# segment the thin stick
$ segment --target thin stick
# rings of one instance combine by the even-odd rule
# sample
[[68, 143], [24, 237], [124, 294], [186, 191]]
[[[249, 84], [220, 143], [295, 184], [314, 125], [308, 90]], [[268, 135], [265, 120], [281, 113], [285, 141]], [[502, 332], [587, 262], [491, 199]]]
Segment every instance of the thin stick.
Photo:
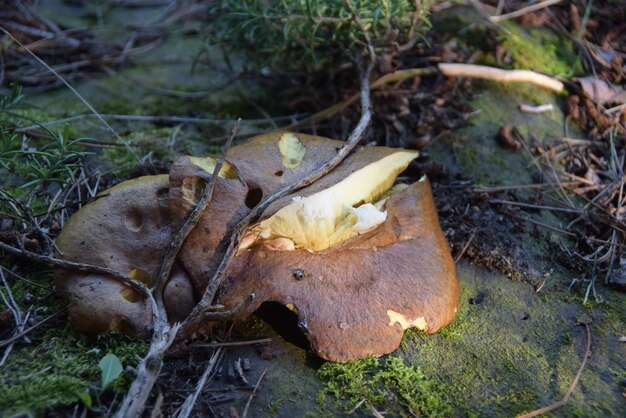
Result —
[[[237, 122], [232, 120], [218, 119], [212, 119], [178, 116], [131, 115], [115, 114], [100, 114], [100, 118], [125, 121], [166, 123], [185, 123], [201, 125], [230, 125]], [[91, 119], [97, 117], [92, 114], [83, 114], [70, 117], [37, 124], [15, 129], [16, 132], [25, 132], [40, 128], [43, 126], [47, 127], [60, 124], [86, 119]], [[296, 115], [279, 116], [272, 118], [274, 121], [291, 120], [295, 117], [302, 116], [302, 114], [294, 114]], [[247, 119], [241, 123], [248, 124], [261, 124], [269, 121], [266, 119]]]
[[486, 66], [470, 64], [450, 63], [441, 63], [437, 65], [443, 75], [451, 77], [457, 77], [476, 78], [490, 80], [504, 83], [513, 82], [524, 82], [531, 83], [556, 92], [561, 92], [564, 88], [563, 83], [552, 77], [529, 70], [506, 70], [498, 68]]
[[[579, 235], [575, 233], [562, 229], [553, 226], [528, 218], [509, 213], [508, 215], [512, 217], [520, 220], [529, 222], [536, 225], [549, 229], [564, 235], [574, 237], [578, 237]], [[614, 243], [596, 238], [585, 236], [584, 238], [590, 241], [608, 245], [614, 245], [621, 248], [626, 248], [626, 244], [622, 244]]]
[[[333, 116], [339, 113], [347, 108], [357, 101], [361, 96], [361, 91], [342, 101], [307, 118], [287, 126], [283, 129], [288, 130], [313, 124], [316, 124]], [[420, 76], [436, 74], [437, 70], [435, 67], [428, 67], [426, 68], [416, 68], [400, 70], [385, 75], [370, 84], [370, 89], [375, 90], [387, 84], [401, 81]]]
[[225, 347], [242, 346], [258, 344], [265, 344], [270, 342], [273, 340], [270, 338], [263, 338], [261, 339], [245, 341], [223, 342], [218, 342], [199, 344], [193, 344], [189, 347], [200, 348], [206, 348]]
[[475, 233], [472, 233], [472, 234], [465, 244], [464, 245], [460, 252], [454, 260], [455, 264], [458, 263], [458, 262], [465, 253], [467, 250], [469, 246], [473, 241], [475, 237]]
[[498, 23], [510, 19], [520, 17], [526, 14], [557, 4], [561, 2], [561, 0], [546, 0], [539, 3], [533, 4], [529, 6], [524, 7], [516, 11], [501, 15], [496, 16], [492, 16], [488, 19], [493, 23]]
[[[555, 183], [536, 183], [534, 184], [519, 185], [505, 186], [489, 186], [471, 189], [473, 193], [494, 193], [511, 190], [524, 189], [534, 189], [551, 188], [555, 186]], [[578, 182], [562, 182], [563, 185], [568, 186], [574, 186], [578, 185]]]
[[490, 203], [494, 203], [507, 205], [523, 207], [533, 209], [555, 211], [579, 214], [584, 212], [582, 210], [575, 208], [568, 208], [551, 206], [547, 206], [531, 204], [526, 203], [522, 202], [509, 201], [496, 199], [489, 200]]
[[585, 327], [587, 340], [586, 341], [586, 350], [580, 367], [569, 388], [561, 400], [550, 405], [536, 410], [520, 416], [517, 418], [530, 418], [550, 411], [565, 405], [568, 401], [571, 395], [575, 389], [584, 369], [588, 357], [589, 357], [591, 342], [591, 334], [588, 325], [584, 324]]
[[40, 254], [17, 248], [0, 241], [0, 249], [19, 256], [53, 267], [69, 270], [73, 270], [85, 272], [94, 273], [110, 276], [137, 290], [145, 296], [151, 295], [150, 290], [142, 283], [113, 269], [87, 264], [58, 259], [53, 257]]
[[[180, 323], [170, 327], [168, 320], [163, 298], [163, 290], [175, 259], [186, 237], [196, 225], [203, 210], [210, 202], [215, 184], [218, 178], [219, 171], [225, 159], [225, 155], [239, 127], [239, 120], [234, 128], [228, 143], [224, 146], [222, 154], [204, 190], [201, 198], [175, 234], [170, 246], [163, 260], [155, 288], [155, 295], [150, 294], [156, 305], [153, 312], [154, 324], [152, 337], [149, 352], [141, 361], [137, 367], [137, 373], [124, 399], [120, 408], [115, 414], [116, 418], [135, 417], [141, 416], [148, 398], [157, 380], [163, 364], [163, 359], [166, 351], [174, 341], [180, 329]], [[208, 313], [220, 319], [225, 319], [235, 314], [249, 303], [251, 299], [247, 298], [230, 311]]]
[[[202, 214], [210, 205], [215, 187], [228, 150], [241, 125], [241, 118], [239, 118], [233, 128], [230, 136], [223, 147], [222, 152], [215, 166], [210, 179], [206, 185], [200, 198], [191, 212], [186, 217], [175, 235], [171, 241], [166, 253], [157, 278], [155, 288], [157, 295], [162, 295], [165, 286], [170, 275], [173, 264], [185, 240], [189, 234], [198, 223]], [[163, 299], [159, 296], [156, 303], [161, 303]]]
[[262, 379], [265, 375], [268, 370], [268, 368], [266, 368], [261, 375], [256, 383], [252, 393], [251, 394], [247, 402], [242, 415], [242, 418], [246, 418], [250, 406], [253, 398], [255, 396]]
[[0, 342], [0, 348], [4, 347], [16, 341], [32, 331], [33, 330], [43, 324], [56, 317], [65, 311], [65, 309], [62, 309], [45, 318], [39, 322], [32, 326], [18, 333], [7, 339]]
[[[4, 292], [0, 291], [0, 296], [8, 309], [12, 312], [17, 332], [19, 335], [24, 330], [25, 322], [29, 317], [22, 318], [22, 314], [19, 306], [16, 302], [10, 287], [4, 275], [4, 267], [0, 266], [0, 278], [6, 290], [7, 296], [4, 295]], [[6, 360], [12, 351], [14, 342], [12, 341], [5, 350], [0, 362], [0, 366], [3, 366]]]
[[108, 130], [112, 132], [116, 138], [133, 156], [137, 161], [141, 161], [139, 157], [129, 144], [129, 143], [122, 138], [100, 115], [90, 103], [77, 91], [58, 73], [34, 53], [24, 45], [9, 32], [0, 25], [0, 31], [4, 32], [8, 36], [21, 47], [25, 49], [28, 54], [30, 55], [59, 79], [82, 103], [106, 126]]
[[175, 416], [178, 418], [187, 418], [190, 416], [194, 406], [199, 396], [203, 390], [208, 380], [210, 380], [216, 371], [217, 366], [221, 360], [223, 355], [224, 350], [221, 346], [212, 354], [200, 379], [197, 383], [195, 391], [185, 399], [184, 403], [180, 408], [180, 412]]
[[295, 184], [287, 186], [257, 205], [235, 228], [228, 247], [219, 265], [210, 280], [200, 301], [181, 325], [183, 336], [187, 336], [198, 322], [211, 320], [213, 313], [204, 311], [210, 307], [230, 265], [237, 252], [242, 237], [249, 224], [258, 218], [269, 205], [278, 199], [311, 184], [328, 173], [344, 160], [347, 155], [356, 147], [362, 138], [371, 120], [369, 75], [373, 68], [375, 61], [375, 54], [372, 46], [368, 43], [368, 49], [370, 53], [370, 61], [361, 83], [361, 99], [362, 113], [361, 118], [344, 145], [333, 158], [321, 166], [313, 173]]

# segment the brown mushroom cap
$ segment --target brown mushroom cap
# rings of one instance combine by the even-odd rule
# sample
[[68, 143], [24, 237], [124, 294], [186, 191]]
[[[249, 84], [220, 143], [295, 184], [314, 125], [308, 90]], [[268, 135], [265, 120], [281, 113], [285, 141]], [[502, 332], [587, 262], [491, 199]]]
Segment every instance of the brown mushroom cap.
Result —
[[[316, 353], [326, 359], [337, 361], [391, 352], [399, 346], [404, 328], [415, 327], [432, 333], [452, 320], [458, 304], [459, 288], [453, 261], [439, 224], [428, 181], [423, 179], [392, 195], [386, 202], [386, 218], [375, 226], [319, 251], [295, 246], [288, 251], [253, 236], [235, 258], [223, 287], [221, 304], [231, 308], [252, 293], [256, 295], [254, 302], [238, 319], [244, 319], [266, 301], [279, 302], [294, 309]], [[177, 228], [196, 202], [204, 185], [211, 177], [216, 158], [183, 157], [174, 164], [168, 180], [166, 176], [146, 177], [123, 183], [101, 194], [99, 198], [74, 215], [57, 241], [63, 258], [112, 268], [140, 279], [149, 285], [156, 275], [173, 228]], [[334, 156], [342, 142], [312, 136], [280, 132], [253, 138], [243, 145], [233, 147], [217, 181], [210, 206], [201, 216], [198, 226], [187, 237], [166, 288], [164, 298], [170, 320], [183, 320], [196, 302], [223, 256], [233, 228], [263, 199], [309, 175]], [[56, 284], [70, 299], [70, 316], [81, 329], [98, 332], [115, 329], [146, 335], [150, 325], [150, 317], [144, 302], [133, 290], [111, 278], [75, 272], [57, 272]], [[272, 204], [260, 218], [266, 221], [292, 203], [294, 197], [314, 199], [342, 181], [353, 181], [353, 175], [388, 157], [406, 151], [381, 147], [363, 147], [356, 150], [333, 171], [313, 184]], [[383, 182], [370, 173], [367, 181], [389, 187], [401, 169], [396, 167], [383, 176]], [[367, 194], [366, 203], [380, 198], [383, 186], [377, 186]], [[249, 229], [261, 228], [262, 221]], [[368, 186], [354, 183], [355, 188]], [[363, 202], [350, 202], [355, 207]]]
[[[167, 175], [142, 177], [124, 182], [99, 194], [94, 201], [87, 204], [70, 219], [57, 239], [56, 244], [58, 249], [57, 258], [109, 268], [130, 275], [150, 287], [156, 278], [165, 249], [171, 238], [171, 228], [167, 209], [169, 180]], [[112, 277], [69, 270], [58, 270], [55, 274], [55, 284], [58, 290], [69, 299], [69, 315], [72, 323], [85, 332], [100, 332], [119, 330], [131, 334], [147, 336], [151, 327], [151, 317], [149, 309], [142, 296], [136, 291]], [[193, 305], [192, 288], [183, 271], [176, 267], [173, 274], [176, 278], [168, 288], [179, 300], [179, 305]]]
[[389, 353], [399, 347], [404, 329], [413, 326], [431, 333], [452, 321], [458, 305], [460, 292], [453, 261], [439, 224], [428, 181], [424, 179], [411, 185], [407, 189], [392, 196], [387, 204], [388, 218], [379, 228], [318, 253], [312, 253], [304, 250], [288, 251], [273, 251], [260, 247], [241, 253], [234, 261], [221, 303], [231, 307], [247, 294], [255, 293], [255, 302], [246, 309], [249, 315], [265, 301], [275, 301], [294, 308], [315, 352], [321, 357], [333, 361], [343, 362], [350, 359]]

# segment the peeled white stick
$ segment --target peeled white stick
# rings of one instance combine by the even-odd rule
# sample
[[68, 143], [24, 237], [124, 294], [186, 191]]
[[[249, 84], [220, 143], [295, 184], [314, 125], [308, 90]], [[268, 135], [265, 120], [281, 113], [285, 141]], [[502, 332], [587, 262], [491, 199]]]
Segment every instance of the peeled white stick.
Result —
[[555, 109], [554, 108], [553, 104], [547, 104], [540, 105], [532, 106], [534, 105], [521, 104], [519, 105], [519, 109], [521, 112], [528, 113], [536, 114], [548, 112], [549, 112]]
[[551, 90], [559, 93], [564, 87], [563, 83], [552, 77], [528, 70], [507, 70], [485, 66], [469, 64], [447, 63], [439, 63], [438, 67], [441, 73], [446, 76], [453, 77], [479, 78], [507, 83], [510, 82], [528, 82]]

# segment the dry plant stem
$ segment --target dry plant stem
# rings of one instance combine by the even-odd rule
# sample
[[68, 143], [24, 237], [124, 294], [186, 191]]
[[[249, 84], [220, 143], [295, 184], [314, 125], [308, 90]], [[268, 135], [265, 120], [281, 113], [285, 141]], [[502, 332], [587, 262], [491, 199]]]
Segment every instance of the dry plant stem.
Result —
[[70, 85], [62, 76], [24, 45], [9, 32], [7, 30], [0, 26], [0, 31], [4, 32], [8, 36], [17, 44], [28, 52], [31, 56], [48, 70], [68, 88], [102, 123], [107, 129], [113, 133], [116, 138], [133, 156], [136, 160], [140, 162], [140, 158], [132, 148], [100, 115], [91, 104]]
[[490, 17], [489, 20], [493, 23], [498, 23], [510, 19], [520, 17], [526, 14], [557, 4], [561, 2], [561, 0], [546, 0], [541, 2], [528, 6], [513, 12], [501, 15], [495, 16]]
[[104, 267], [81, 263], [57, 259], [53, 257], [40, 254], [17, 248], [0, 241], [0, 249], [11, 253], [51, 267], [55, 267], [68, 270], [73, 270], [92, 273], [96, 273], [112, 277], [118, 280], [140, 292], [143, 296], [147, 298], [152, 308], [156, 308], [156, 304], [152, 302], [154, 299], [149, 289], [142, 283], [115, 270]]
[[466, 242], [461, 250], [454, 260], [455, 264], [458, 263], [469, 247], [473, 241], [475, 237], [475, 233], [472, 233], [472, 234]]
[[145, 358], [139, 363], [136, 369], [137, 374], [130, 387], [124, 399], [120, 408], [115, 415], [116, 418], [138, 417], [143, 413], [150, 393], [157, 379], [161, 369], [165, 352], [174, 340], [179, 328], [179, 324], [170, 327], [167, 322], [167, 318], [158, 315], [158, 322], [154, 323], [153, 334], [149, 351]]
[[65, 309], [62, 309], [45, 318], [39, 322], [24, 330], [14, 335], [6, 340], [0, 341], [0, 348], [2, 348], [9, 344], [14, 342], [26, 335], [33, 330], [39, 326], [43, 324], [56, 317], [65, 311]]
[[507, 70], [486, 66], [470, 64], [448, 63], [441, 63], [437, 65], [443, 75], [451, 77], [461, 77], [485, 79], [504, 83], [513, 82], [528, 82], [553, 91], [558, 92], [562, 91], [564, 87], [563, 83], [552, 77], [531, 71], [527, 70]]
[[[226, 153], [240, 126], [240, 120], [238, 120], [209, 180], [201, 197], [174, 236], [161, 265], [160, 271], [155, 284], [155, 295], [149, 297], [156, 301], [153, 313], [153, 332], [149, 352], [142, 360], [137, 367], [137, 374], [126, 395], [120, 408], [115, 415], [117, 418], [132, 417], [139, 417], [145, 409], [145, 405], [157, 379], [163, 363], [163, 359], [166, 351], [174, 341], [180, 328], [180, 323], [170, 327], [163, 300], [163, 289], [171, 271], [172, 266], [185, 239], [197, 223], [203, 211], [210, 202], [220, 169], [224, 162]], [[229, 312], [215, 312], [216, 316], [228, 317]], [[242, 309], [246, 300], [237, 308]]]
[[324, 164], [309, 176], [292, 185], [285, 187], [256, 206], [235, 228], [228, 247], [218, 267], [210, 280], [200, 301], [181, 325], [181, 336], [187, 336], [198, 323], [211, 320], [217, 313], [205, 312], [212, 304], [216, 294], [224, 278], [225, 273], [236, 254], [243, 234], [250, 223], [257, 219], [268, 206], [275, 201], [295, 191], [311, 184], [334, 169], [358, 145], [371, 121], [370, 96], [369, 76], [375, 62], [375, 52], [369, 43], [370, 62], [361, 82], [361, 97], [362, 115], [357, 125], [354, 129], [343, 147], [339, 149], [336, 156]]
[[[178, 116], [133, 115], [113, 114], [100, 114], [99, 116], [105, 119], [134, 122], [175, 123], [185, 123], [201, 125], [231, 125], [237, 121], [223, 119], [212, 119]], [[26, 132], [41, 128], [41, 126], [47, 127], [81, 120], [97, 118], [91, 112], [86, 114], [78, 115], [61, 119], [40, 123], [42, 124], [31, 125], [15, 129], [16, 132]], [[257, 124], [266, 123], [268, 119], [247, 119], [241, 123], [254, 125]], [[291, 120], [294, 115], [284, 115], [271, 118], [276, 121], [287, 120]]]
[[155, 290], [157, 303], [160, 309], [164, 310], [162, 294], [165, 286], [170, 275], [173, 264], [185, 240], [189, 234], [197, 224], [202, 214], [209, 206], [212, 198], [216, 183], [219, 177], [218, 175], [224, 163], [226, 154], [239, 130], [241, 123], [241, 118], [239, 118], [232, 130], [231, 134], [223, 148], [221, 155], [216, 164], [210, 179], [206, 185], [200, 198], [191, 212], [186, 217], [170, 243], [168, 249], [156, 280]]
[[[489, 186], [471, 189], [473, 193], [497, 193], [510, 190], [527, 189], [539, 189], [552, 188], [556, 185], [553, 183], [537, 183], [533, 184], [518, 185], [508, 186]], [[563, 185], [568, 186], [574, 186], [578, 184], [578, 182], [562, 182]]]
[[586, 350], [580, 367], [569, 388], [561, 400], [555, 403], [550, 405], [520, 416], [517, 418], [530, 418], [551, 411], [564, 405], [567, 403], [571, 395], [575, 389], [584, 369], [587, 360], [589, 356], [591, 343], [591, 334], [588, 325], [584, 324], [586, 332]]
[[[25, 321], [29, 318], [22, 319], [22, 313], [13, 295], [10, 287], [8, 284], [4, 275], [4, 268], [0, 268], [0, 278], [4, 286], [6, 293], [6, 297], [4, 292], [0, 291], [0, 296], [5, 305], [13, 314], [17, 334], [21, 334], [24, 329]], [[0, 359], [0, 366], [4, 365], [5, 362], [13, 348], [14, 341], [12, 341], [7, 344], [8, 345]]]
[[30, 209], [17, 199], [12, 196], [4, 191], [0, 189], [0, 198], [9, 202], [17, 206], [22, 213], [23, 216], [28, 219], [31, 225], [35, 230], [39, 239], [44, 253], [50, 252], [50, 239], [46, 233], [42, 230], [37, 220]]
[[250, 406], [253, 398], [256, 394], [259, 386], [268, 369], [266, 368], [261, 375], [255, 385], [253, 391], [250, 395], [247, 402], [242, 415], [242, 418], [246, 418]]
[[193, 410], [193, 408], [199, 396], [207, 383], [216, 371], [216, 366], [220, 363], [224, 353], [224, 349], [220, 347], [212, 354], [200, 379], [196, 385], [196, 390], [186, 398], [179, 412], [176, 416], [178, 418], [186, 418], [190, 416]]
[[[286, 130], [292, 129], [318, 123], [331, 117], [339, 113], [347, 108], [357, 101], [361, 97], [361, 93], [356, 93], [343, 101], [315, 114], [310, 117], [285, 127]], [[424, 68], [416, 68], [400, 70], [385, 75], [370, 84], [370, 90], [378, 89], [387, 84], [392, 83], [399, 82], [416, 77], [435, 74], [438, 70], [434, 67], [428, 67]]]
[[193, 344], [188, 347], [194, 348], [207, 348], [226, 347], [241, 346], [261, 344], [265, 344], [270, 342], [273, 340], [270, 338], [263, 338], [261, 339], [245, 341], [220, 342], [207, 343], [201, 344]]

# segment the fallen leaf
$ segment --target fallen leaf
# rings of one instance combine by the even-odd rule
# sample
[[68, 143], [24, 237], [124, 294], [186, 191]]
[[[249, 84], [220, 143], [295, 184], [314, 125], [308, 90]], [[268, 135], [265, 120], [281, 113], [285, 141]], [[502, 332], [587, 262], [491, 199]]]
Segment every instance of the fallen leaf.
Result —
[[591, 77], [578, 78], [577, 80], [580, 84], [585, 95], [592, 99], [597, 103], [603, 105], [608, 103], [621, 104], [626, 103], [626, 91], [623, 86], [610, 84], [603, 80], [590, 76]]
[[102, 390], [106, 389], [114, 380], [118, 378], [123, 371], [122, 365], [119, 359], [115, 354], [109, 353], [102, 358], [99, 363], [99, 367], [102, 372]]

